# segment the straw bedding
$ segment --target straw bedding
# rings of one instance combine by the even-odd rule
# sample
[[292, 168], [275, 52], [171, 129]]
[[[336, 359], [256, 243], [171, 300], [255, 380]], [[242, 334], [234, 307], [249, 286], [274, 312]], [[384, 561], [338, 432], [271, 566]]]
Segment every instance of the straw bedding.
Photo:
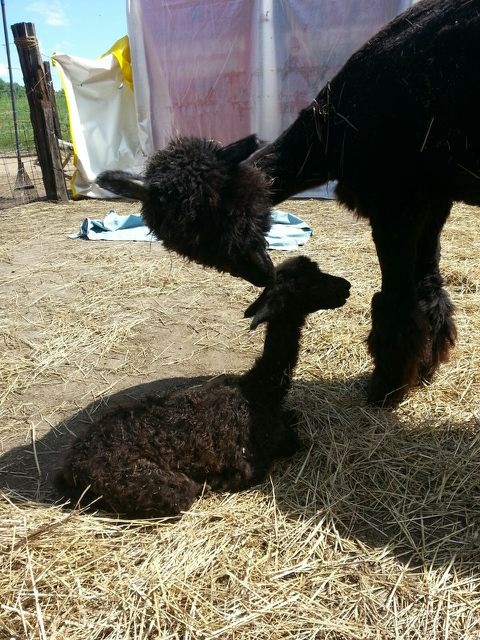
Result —
[[[480, 280], [478, 211], [457, 204], [444, 234], [442, 265], [450, 293], [457, 307], [459, 342], [451, 361], [442, 368], [431, 385], [414, 391], [394, 413], [372, 408], [364, 403], [364, 387], [371, 365], [364, 342], [370, 323], [369, 302], [380, 278], [368, 227], [330, 202], [291, 201], [286, 206], [313, 226], [315, 235], [303, 250], [326, 270], [350, 279], [353, 293], [344, 309], [314, 314], [307, 322], [290, 402], [300, 412], [302, 448], [293, 459], [276, 464], [267, 483], [245, 493], [203, 497], [178, 521], [119, 521], [105, 516], [65, 510], [52, 502], [51, 479], [71, 439], [108, 405], [182, 384], [194, 384], [223, 370], [243, 371], [260, 350], [262, 332], [249, 333], [242, 312], [258, 291], [252, 285], [185, 262], [154, 244], [94, 243], [65, 239], [83, 217], [102, 217], [109, 204], [86, 201], [61, 205], [35, 203], [2, 213], [0, 255], [2, 355], [0, 365], [0, 638], [79, 639], [314, 639], [476, 639], [480, 638]], [[117, 210], [125, 214], [132, 205], [118, 203]], [[286, 256], [276, 252], [275, 263]]]

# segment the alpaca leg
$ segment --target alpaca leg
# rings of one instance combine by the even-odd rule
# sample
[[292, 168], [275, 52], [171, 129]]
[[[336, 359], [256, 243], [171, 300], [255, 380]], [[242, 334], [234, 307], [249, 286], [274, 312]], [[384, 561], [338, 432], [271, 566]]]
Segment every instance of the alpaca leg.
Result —
[[203, 484], [196, 482], [181, 472], [143, 458], [139, 458], [134, 463], [130, 462], [130, 469], [120, 468], [117, 480], [118, 484], [115, 488], [115, 495], [112, 501], [113, 506], [118, 505], [115, 510], [126, 514], [131, 517], [157, 517], [178, 515], [182, 511], [188, 510], [197, 496], [201, 494]]
[[377, 217], [371, 216], [372, 232], [380, 264], [382, 276], [382, 289], [372, 298], [372, 327], [368, 340], [369, 351], [373, 358], [375, 367], [368, 389], [368, 401], [383, 406], [394, 406], [405, 396], [409, 388], [418, 382], [420, 364], [424, 359], [429, 332], [429, 324], [418, 303], [415, 279], [415, 268], [418, 242], [424, 217], [420, 211], [416, 215], [404, 215], [403, 211], [391, 211], [386, 219], [384, 215]]
[[374, 360], [375, 368], [368, 387], [368, 402], [382, 406], [394, 406], [400, 402], [407, 393], [409, 388], [417, 383], [428, 340], [428, 323], [418, 304], [409, 304], [402, 307], [403, 301], [395, 296], [387, 296], [383, 291], [375, 294], [372, 300], [372, 329], [368, 338], [368, 348]]
[[64, 488], [67, 483], [70, 490], [62, 492], [69, 496], [79, 496], [84, 488], [91, 487], [82, 500], [82, 505], [87, 506], [94, 498], [98, 499], [93, 506], [131, 517], [150, 517], [173, 516], [189, 508], [196, 497], [201, 493], [202, 485], [180, 472], [158, 464], [142, 457], [117, 451], [114, 455], [102, 456], [98, 459], [83, 459], [72, 460], [69, 469], [63, 472], [62, 482], [57, 482], [57, 487]]
[[430, 217], [427, 221], [419, 243], [415, 273], [417, 285], [417, 295], [420, 307], [429, 323], [429, 343], [420, 366], [419, 374], [422, 380], [430, 380], [440, 364], [448, 359], [448, 355], [456, 340], [456, 329], [453, 317], [454, 308], [447, 292], [443, 287], [443, 280], [439, 269], [440, 251], [440, 234], [451, 208], [451, 202], [447, 204], [433, 208]]
[[418, 284], [419, 304], [429, 323], [430, 329], [430, 337], [428, 347], [420, 364], [419, 375], [422, 380], [430, 381], [440, 364], [447, 361], [451, 348], [455, 345], [457, 333], [453, 316], [454, 312], [454, 307], [448, 294], [443, 287], [443, 281], [440, 273], [422, 277]]
[[296, 453], [300, 446], [300, 440], [298, 436], [296, 428], [299, 420], [298, 412], [293, 409], [283, 409], [282, 414], [283, 427], [282, 432], [283, 436], [279, 441], [279, 447], [277, 455], [279, 457], [291, 457]]

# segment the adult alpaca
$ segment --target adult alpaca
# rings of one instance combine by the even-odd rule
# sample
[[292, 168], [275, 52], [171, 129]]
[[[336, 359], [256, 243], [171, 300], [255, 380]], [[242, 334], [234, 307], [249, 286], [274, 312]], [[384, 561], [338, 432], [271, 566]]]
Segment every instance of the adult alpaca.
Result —
[[264, 173], [252, 166], [240, 163], [260, 146], [255, 134], [224, 147], [216, 141], [189, 137], [180, 137], [171, 141], [166, 148], [158, 151], [149, 158], [144, 175], [133, 175], [123, 171], [105, 171], [95, 179], [99, 186], [116, 194], [142, 201], [142, 215], [145, 223], [167, 249], [173, 250], [189, 259], [245, 279], [257, 286], [265, 286], [272, 282], [274, 267], [266, 251], [265, 235], [271, 227], [268, 192], [268, 180]]
[[350, 286], [346, 280], [320, 272], [317, 264], [304, 256], [286, 260], [277, 268], [275, 284], [265, 290], [245, 312], [246, 317], [252, 317], [252, 329], [266, 321], [267, 327], [263, 353], [248, 372], [242, 375], [223, 375], [197, 387], [175, 391], [162, 397], [148, 398], [127, 407], [113, 409], [90, 427], [85, 435], [77, 439], [69, 451], [56, 483], [61, 494], [76, 499], [83, 495], [83, 503], [102, 498], [96, 505], [111, 511], [134, 517], [173, 516], [188, 508], [206, 485], [216, 491], [238, 491], [263, 481], [274, 458], [289, 456], [295, 452], [297, 441], [292, 413], [284, 407], [284, 401], [298, 357], [301, 330], [308, 314], [320, 309], [335, 308], [345, 304]]
[[[369, 402], [393, 406], [403, 398], [411, 386], [431, 378], [440, 363], [446, 360], [456, 338], [452, 304], [444, 287], [439, 267], [441, 231], [455, 200], [480, 205], [480, 79], [477, 66], [480, 55], [480, 0], [421, 0], [390, 23], [354, 54], [287, 130], [236, 168], [251, 167], [264, 173], [261, 197], [272, 206], [296, 193], [334, 179], [338, 181], [337, 194], [339, 201], [370, 222], [382, 273], [382, 288], [372, 299], [372, 328], [367, 342], [375, 365], [368, 391]], [[243, 251], [241, 237], [235, 255], [244, 257], [243, 272], [258, 271], [261, 280], [268, 276], [266, 249], [257, 242], [253, 251], [248, 240]], [[214, 229], [207, 238], [198, 236], [198, 242], [225, 271], [241, 272], [227, 254], [217, 258], [212, 247]], [[231, 193], [225, 193], [215, 205], [218, 212], [234, 207]], [[225, 218], [226, 225], [217, 234], [218, 244], [229, 237], [228, 224], [234, 224], [232, 218]], [[248, 207], [242, 198], [242, 215], [248, 218]], [[173, 228], [177, 223], [173, 216], [169, 221]], [[187, 238], [178, 237], [179, 247]], [[251, 204], [256, 211], [257, 198]]]
[[446, 361], [456, 338], [452, 304], [445, 289], [439, 267], [441, 231], [454, 201], [480, 205], [480, 79], [478, 73], [480, 50], [480, 2], [476, 0], [422, 0], [390, 23], [353, 55], [290, 127], [273, 142], [256, 152], [249, 161], [273, 178], [270, 188], [273, 205], [296, 193], [334, 179], [338, 181], [336, 192], [339, 201], [370, 222], [382, 274], [381, 290], [372, 299], [372, 326], [367, 343], [375, 365], [368, 391], [369, 401], [383, 405], [396, 405], [411, 387], [422, 380], [429, 380], [441, 362]]

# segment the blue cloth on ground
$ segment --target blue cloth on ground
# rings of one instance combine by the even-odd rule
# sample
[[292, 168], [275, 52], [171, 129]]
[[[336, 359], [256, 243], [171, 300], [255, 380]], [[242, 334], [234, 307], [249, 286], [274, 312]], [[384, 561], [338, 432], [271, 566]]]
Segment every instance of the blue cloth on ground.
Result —
[[78, 233], [69, 235], [70, 238], [84, 238], [92, 240], [139, 241], [156, 241], [156, 239], [144, 224], [141, 215], [132, 213], [127, 215], [119, 215], [116, 211], [112, 209], [106, 215], [103, 220], [86, 218], [82, 222]]
[[[106, 215], [103, 220], [86, 218], [81, 223], [79, 232], [69, 235], [70, 238], [86, 238], [91, 240], [130, 241], [158, 241], [144, 224], [140, 214], [130, 214], [122, 216], [112, 209]], [[287, 211], [272, 209], [272, 228], [266, 236], [269, 249], [286, 250], [293, 250], [304, 244], [312, 234], [312, 230], [302, 219]]]
[[305, 244], [311, 236], [313, 232], [311, 228], [300, 218], [288, 211], [273, 209], [271, 214], [272, 224], [270, 231], [266, 235], [269, 249], [286, 250], [293, 250]]
[[328, 182], [318, 187], [313, 188], [297, 194], [290, 196], [293, 199], [319, 199], [317, 198], [333, 200], [337, 199], [335, 191], [337, 185], [337, 181], [328, 181]]

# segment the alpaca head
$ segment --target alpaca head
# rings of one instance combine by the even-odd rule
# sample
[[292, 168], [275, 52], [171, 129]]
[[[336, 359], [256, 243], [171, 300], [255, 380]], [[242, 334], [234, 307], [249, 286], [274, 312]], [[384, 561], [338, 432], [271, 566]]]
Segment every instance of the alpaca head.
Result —
[[132, 175], [122, 171], [105, 171], [95, 179], [99, 186], [116, 194], [143, 202], [142, 213], [145, 223], [156, 236], [163, 241], [166, 248], [171, 249], [192, 260], [245, 279], [258, 286], [265, 286], [273, 282], [274, 268], [266, 250], [265, 236], [271, 225], [270, 215], [269, 180], [260, 169], [245, 161], [261, 144], [255, 134], [225, 146], [215, 141], [190, 137], [181, 137], [173, 140], [163, 149], [152, 155], [147, 164], [144, 175]]
[[[158, 151], [149, 157], [144, 176], [117, 170], [107, 170], [97, 176], [96, 183], [102, 188], [124, 197], [145, 202], [155, 198], [170, 206], [176, 206], [181, 210], [184, 197], [191, 201], [201, 200], [202, 204], [211, 205], [215, 195], [220, 196], [215, 191], [233, 177], [240, 164], [262, 145], [256, 135], [251, 135], [224, 147], [215, 140], [190, 137], [180, 137], [171, 140], [165, 148]], [[181, 201], [170, 202], [175, 198]], [[163, 215], [159, 210], [158, 215]]]
[[256, 328], [260, 323], [287, 317], [303, 318], [309, 314], [321, 309], [331, 309], [343, 306], [350, 295], [350, 283], [342, 277], [337, 277], [321, 271], [317, 263], [305, 256], [298, 256], [286, 260], [277, 267], [275, 283], [265, 289], [255, 301], [245, 310], [245, 317], [252, 317], [251, 328]]

